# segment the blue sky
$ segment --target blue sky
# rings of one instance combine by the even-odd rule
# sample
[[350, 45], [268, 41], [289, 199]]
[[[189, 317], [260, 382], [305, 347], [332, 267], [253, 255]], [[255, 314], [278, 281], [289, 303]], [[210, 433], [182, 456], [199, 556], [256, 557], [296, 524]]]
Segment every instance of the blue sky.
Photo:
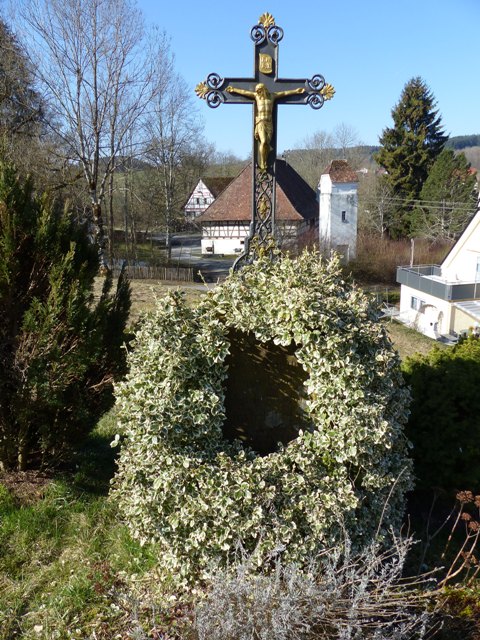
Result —
[[[374, 0], [334, 2], [330, 0], [285, 0], [270, 2], [251, 0], [195, 2], [180, 0], [137, 0], [149, 24], [156, 24], [169, 34], [176, 59], [177, 70], [192, 89], [212, 71], [229, 76], [251, 76], [253, 68], [253, 45], [249, 31], [264, 11], [272, 13], [285, 32], [279, 54], [280, 77], [309, 77], [320, 72], [336, 89], [336, 96], [319, 111], [303, 106], [279, 107], [278, 151], [299, 146], [306, 137], [319, 130], [331, 131], [341, 122], [355, 128], [364, 144], [376, 144], [383, 128], [391, 125], [391, 109], [398, 100], [404, 84], [413, 76], [422, 76], [434, 94], [446, 132], [453, 135], [480, 133], [480, 0]], [[204, 120], [206, 138], [221, 151], [231, 151], [245, 158], [251, 151], [252, 121], [251, 107], [244, 105], [224, 105], [211, 110], [204, 101], [198, 100], [198, 108]]]

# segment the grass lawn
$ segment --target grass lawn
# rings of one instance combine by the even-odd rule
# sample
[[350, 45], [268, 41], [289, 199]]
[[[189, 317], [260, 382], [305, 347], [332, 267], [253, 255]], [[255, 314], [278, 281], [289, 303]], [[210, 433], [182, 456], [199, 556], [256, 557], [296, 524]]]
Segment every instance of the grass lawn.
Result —
[[[208, 287], [200, 283], [179, 283], [150, 279], [131, 280], [131, 290], [132, 304], [130, 318], [131, 324], [134, 324], [141, 314], [152, 310], [155, 305], [155, 300], [164, 296], [171, 290], [182, 290], [188, 303], [193, 305], [208, 291]], [[95, 284], [95, 293], [99, 296], [103, 280], [97, 277]]]
[[169, 291], [174, 290], [182, 290], [188, 303], [194, 305], [208, 290], [207, 286], [201, 284], [189, 283], [182, 283], [181, 285], [157, 280], [134, 280], [131, 282], [132, 288], [132, 299], [131, 320], [135, 321], [142, 312], [148, 311], [153, 309], [157, 298], [162, 297]]
[[386, 321], [386, 328], [391, 339], [402, 360], [417, 353], [426, 354], [436, 345], [440, 348], [450, 348], [443, 343], [437, 342], [410, 328], [396, 321]]
[[115, 507], [107, 498], [110, 478], [113, 474], [115, 451], [109, 446], [115, 431], [114, 419], [111, 414], [104, 418], [75, 459], [74, 467], [53, 478], [40, 474], [0, 475], [0, 640], [48, 640], [73, 638], [77, 640], [150, 639], [174, 639], [176, 635], [161, 635], [167, 627], [171, 629], [175, 615], [169, 606], [163, 606], [154, 593], [155, 577], [149, 573], [155, 565], [155, 555], [152, 549], [143, 548], [133, 540], [117, 518]]

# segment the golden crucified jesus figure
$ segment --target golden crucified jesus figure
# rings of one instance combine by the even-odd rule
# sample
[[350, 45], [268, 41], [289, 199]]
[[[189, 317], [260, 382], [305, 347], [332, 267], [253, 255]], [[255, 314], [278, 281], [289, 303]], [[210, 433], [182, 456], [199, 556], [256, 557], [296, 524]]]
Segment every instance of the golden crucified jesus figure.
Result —
[[270, 93], [264, 84], [260, 83], [255, 86], [255, 91], [250, 91], [234, 87], [230, 85], [226, 87], [226, 91], [238, 94], [254, 100], [256, 104], [254, 137], [258, 142], [258, 164], [261, 170], [267, 170], [268, 156], [271, 150], [270, 144], [273, 134], [273, 109], [274, 103], [277, 98], [304, 93], [306, 89], [300, 88], [290, 90]]

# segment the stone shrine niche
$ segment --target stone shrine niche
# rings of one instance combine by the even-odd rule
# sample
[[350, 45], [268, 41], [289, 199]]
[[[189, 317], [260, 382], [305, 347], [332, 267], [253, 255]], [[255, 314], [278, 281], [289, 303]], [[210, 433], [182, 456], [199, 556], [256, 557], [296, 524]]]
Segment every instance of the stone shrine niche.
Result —
[[338, 259], [326, 262], [316, 253], [305, 252], [296, 258], [279, 254], [274, 262], [265, 254], [219, 284], [194, 307], [189, 307], [181, 294], [173, 292], [158, 302], [155, 312], [144, 318], [129, 356], [129, 376], [117, 385], [118, 419], [124, 435], [112, 492], [123, 518], [136, 538], [159, 545], [160, 571], [170, 588], [173, 575], [184, 587], [221, 565], [231, 566], [238, 554], [238, 543], [255, 558], [255, 566], [271, 567], [280, 545], [289, 561], [307, 566], [313, 554], [332, 547], [347, 532], [356, 548], [379, 536], [378, 523], [399, 530], [404, 514], [404, 493], [411, 488], [411, 469], [403, 427], [407, 417], [409, 394], [401, 378], [399, 359], [390, 342], [371, 299], [344, 278]]
[[288, 347], [277, 345], [272, 341], [261, 342], [255, 338], [254, 334], [231, 329], [228, 336], [230, 344], [230, 353], [226, 360], [228, 368], [228, 376], [225, 387], [225, 402], [226, 418], [223, 428], [224, 437], [229, 440], [237, 439], [261, 455], [267, 455], [278, 450], [278, 443], [287, 444], [299, 436], [299, 430], [305, 431], [312, 427], [304, 408], [307, 397], [304, 384], [308, 376], [298, 361], [295, 354], [296, 348], [293, 343]]

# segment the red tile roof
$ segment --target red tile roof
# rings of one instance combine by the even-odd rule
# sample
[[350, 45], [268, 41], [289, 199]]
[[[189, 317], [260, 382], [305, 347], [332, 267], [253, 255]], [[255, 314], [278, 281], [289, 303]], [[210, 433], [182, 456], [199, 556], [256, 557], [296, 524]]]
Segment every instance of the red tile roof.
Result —
[[231, 177], [203, 177], [202, 180], [213, 196], [216, 199], [222, 191], [235, 179]]
[[[318, 215], [318, 204], [315, 192], [292, 167], [283, 160], [277, 159], [276, 164], [276, 219], [286, 221], [299, 221], [311, 219]], [[250, 163], [242, 171], [196, 221], [201, 222], [250, 220], [252, 203], [252, 164]]]
[[332, 182], [337, 183], [347, 183], [358, 182], [358, 177], [356, 173], [351, 168], [346, 160], [333, 160], [322, 173], [322, 175], [327, 174], [329, 175]]

